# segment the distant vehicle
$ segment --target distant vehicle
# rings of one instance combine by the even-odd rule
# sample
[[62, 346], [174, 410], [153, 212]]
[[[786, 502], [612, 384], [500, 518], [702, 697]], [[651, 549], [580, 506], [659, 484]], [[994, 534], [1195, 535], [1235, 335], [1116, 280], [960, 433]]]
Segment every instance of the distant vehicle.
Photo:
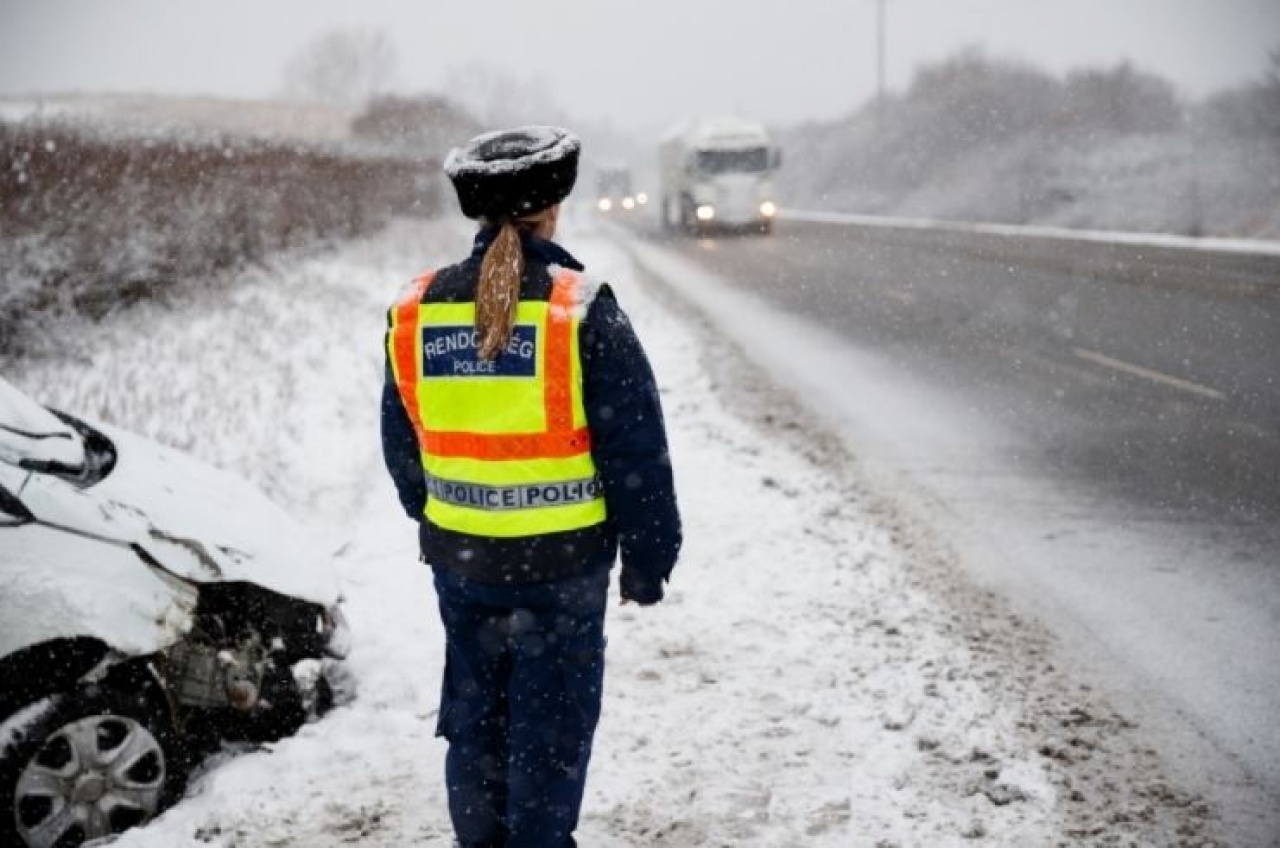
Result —
[[624, 165], [611, 164], [598, 167], [596, 172], [597, 190], [597, 210], [603, 213], [628, 213], [647, 203], [647, 195], [633, 191], [631, 173], [630, 169]]
[[350, 645], [335, 575], [299, 525], [245, 481], [136, 435], [44, 408], [0, 377], [0, 846], [62, 848], [108, 837], [151, 819], [178, 796], [190, 764], [221, 740], [271, 740], [287, 735], [327, 707], [346, 679], [339, 662]]
[[675, 126], [664, 136], [659, 149], [662, 223], [665, 229], [689, 232], [703, 232], [715, 229], [740, 229], [768, 233], [778, 212], [771, 178], [781, 162], [781, 154], [761, 124], [736, 117], [704, 118]]

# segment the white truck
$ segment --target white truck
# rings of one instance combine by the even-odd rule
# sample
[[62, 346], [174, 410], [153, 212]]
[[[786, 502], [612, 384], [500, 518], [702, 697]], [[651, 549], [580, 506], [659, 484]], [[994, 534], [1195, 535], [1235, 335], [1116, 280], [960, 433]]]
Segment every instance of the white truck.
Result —
[[660, 213], [664, 230], [697, 233], [718, 229], [737, 229], [768, 233], [778, 212], [771, 178], [781, 162], [780, 152], [762, 124], [734, 117], [715, 117], [686, 122], [675, 126], [664, 135], [659, 148], [660, 192]]

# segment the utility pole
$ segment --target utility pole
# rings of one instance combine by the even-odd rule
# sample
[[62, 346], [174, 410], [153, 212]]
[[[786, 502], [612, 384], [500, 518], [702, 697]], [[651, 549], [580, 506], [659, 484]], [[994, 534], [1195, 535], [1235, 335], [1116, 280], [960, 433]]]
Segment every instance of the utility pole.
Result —
[[876, 11], [877, 19], [876, 23], [877, 37], [877, 84], [876, 107], [877, 123], [883, 128], [885, 103], [886, 75], [886, 12], [887, 0], [876, 0]]

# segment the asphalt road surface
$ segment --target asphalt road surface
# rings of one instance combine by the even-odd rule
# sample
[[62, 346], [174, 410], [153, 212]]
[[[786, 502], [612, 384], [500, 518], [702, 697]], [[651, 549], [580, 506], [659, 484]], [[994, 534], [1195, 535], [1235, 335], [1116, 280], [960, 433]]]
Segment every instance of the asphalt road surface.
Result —
[[[643, 226], [632, 231], [637, 257], [673, 256], [678, 265], [650, 270], [670, 279], [681, 267], [700, 269], [731, 293], [746, 293], [787, 325], [802, 358], [804, 327], [838, 339], [868, 358], [826, 363], [808, 387], [832, 396], [853, 433], [887, 446], [880, 464], [938, 505], [938, 516], [980, 578], [1022, 600], [1167, 741], [1173, 768], [1218, 799], [1237, 836], [1280, 840], [1280, 461], [1280, 259], [1243, 260], [1155, 247], [1138, 251], [1031, 242], [782, 220], [772, 236], [665, 237]], [[953, 447], [998, 432], [986, 450], [966, 455]], [[667, 281], [697, 302], [697, 279]], [[792, 363], [792, 373], [797, 390], [806, 391], [805, 366]], [[764, 357], [789, 359], [785, 342]]]

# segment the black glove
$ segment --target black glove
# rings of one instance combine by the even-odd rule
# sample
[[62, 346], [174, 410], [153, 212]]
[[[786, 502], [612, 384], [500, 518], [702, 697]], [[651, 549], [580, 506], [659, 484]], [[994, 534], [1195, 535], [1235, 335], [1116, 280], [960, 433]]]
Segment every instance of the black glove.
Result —
[[630, 601], [645, 606], [653, 605], [661, 601], [664, 596], [662, 581], [649, 578], [637, 569], [623, 566], [620, 575], [620, 592], [624, 601]]

